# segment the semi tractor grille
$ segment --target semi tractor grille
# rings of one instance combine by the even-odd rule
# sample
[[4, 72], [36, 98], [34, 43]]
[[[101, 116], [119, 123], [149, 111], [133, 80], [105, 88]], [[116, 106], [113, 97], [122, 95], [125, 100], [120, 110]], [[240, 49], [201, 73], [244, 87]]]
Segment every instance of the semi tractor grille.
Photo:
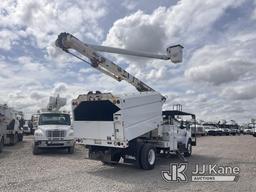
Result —
[[66, 136], [66, 132], [63, 130], [55, 130], [51, 131], [52, 130], [48, 131], [47, 132], [47, 137], [50, 138], [61, 138]]

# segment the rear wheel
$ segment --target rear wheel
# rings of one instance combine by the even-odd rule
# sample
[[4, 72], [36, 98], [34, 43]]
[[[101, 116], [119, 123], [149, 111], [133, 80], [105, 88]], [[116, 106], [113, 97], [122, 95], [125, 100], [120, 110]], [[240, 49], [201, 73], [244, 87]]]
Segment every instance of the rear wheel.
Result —
[[156, 151], [154, 147], [152, 145], [148, 144], [144, 144], [141, 150], [140, 157], [140, 164], [142, 169], [146, 170], [150, 170], [154, 168], [156, 161]]
[[41, 150], [37, 147], [39, 146], [36, 146], [34, 143], [33, 146], [33, 155], [37, 155], [40, 154]]
[[192, 152], [192, 147], [190, 139], [187, 144], [187, 147], [185, 153], [184, 151], [184, 156], [187, 157], [191, 156]]
[[23, 134], [19, 134], [18, 137], [18, 141], [23, 141]]
[[14, 135], [10, 135], [10, 145], [14, 145], [18, 142], [19, 138], [18, 140], [18, 135], [16, 132]]
[[70, 146], [72, 147], [68, 147], [68, 152], [69, 154], [73, 154], [74, 152], [74, 146]]

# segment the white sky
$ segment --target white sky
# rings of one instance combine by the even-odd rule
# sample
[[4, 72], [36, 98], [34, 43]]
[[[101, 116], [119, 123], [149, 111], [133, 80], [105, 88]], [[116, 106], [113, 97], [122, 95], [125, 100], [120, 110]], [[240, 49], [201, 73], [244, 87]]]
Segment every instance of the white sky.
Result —
[[256, 36], [256, 0], [214, 0], [196, 0], [164, 1], [144, 0], [140, 1], [132, 0], [98, 0], [76, 1], [66, 0], [62, 1], [32, 0], [3, 0], [0, 5], [0, 103], [6, 103], [15, 108], [30, 113], [45, 106], [50, 95], [55, 95], [59, 93], [70, 100], [77, 97], [79, 93], [86, 93], [90, 90], [110, 91], [117, 93], [132, 92], [136, 90], [125, 82], [119, 83], [89, 67], [85, 64], [55, 48], [54, 42], [60, 32], [69, 32], [86, 42], [107, 45], [135, 50], [141, 50], [156, 53], [164, 53], [167, 46], [179, 43], [184, 46], [184, 63], [175, 66], [169, 62], [156, 60], [147, 60], [117, 55], [108, 56], [120, 65], [169, 98], [164, 108], [170, 108], [173, 104], [181, 103], [185, 111], [195, 113], [200, 119], [213, 120], [225, 119], [229, 120], [233, 119], [239, 122], [245, 122], [256, 116], [256, 60], [255, 56]]

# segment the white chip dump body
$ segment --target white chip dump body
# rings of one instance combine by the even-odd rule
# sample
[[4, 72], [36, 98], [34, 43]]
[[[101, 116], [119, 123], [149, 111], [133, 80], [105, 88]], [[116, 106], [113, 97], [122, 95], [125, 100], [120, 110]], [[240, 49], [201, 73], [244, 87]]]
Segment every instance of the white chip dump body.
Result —
[[120, 96], [114, 96], [110, 93], [101, 93], [89, 93], [85, 95], [81, 95], [72, 102], [74, 122], [74, 129], [75, 137], [83, 143], [87, 145], [110, 146], [125, 148], [130, 140], [137, 138], [159, 127], [162, 122], [162, 112], [163, 98], [159, 93], [153, 92], [149, 92]]

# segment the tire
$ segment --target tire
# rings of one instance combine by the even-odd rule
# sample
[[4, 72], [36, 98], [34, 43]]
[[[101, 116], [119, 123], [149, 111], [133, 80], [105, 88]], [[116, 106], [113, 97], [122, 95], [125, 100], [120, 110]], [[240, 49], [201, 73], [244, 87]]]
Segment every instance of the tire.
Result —
[[21, 141], [19, 142], [23, 141], [23, 134], [19, 134], [18, 141]]
[[38, 145], [37, 147], [34, 143], [33, 146], [33, 155], [38, 155], [42, 152], [41, 151], [38, 147]]
[[19, 136], [16, 132], [14, 138], [15, 143], [14, 144], [18, 143], [19, 139]]
[[148, 144], [144, 144], [141, 150], [140, 155], [140, 164], [142, 169], [147, 170], [152, 170], [154, 168], [156, 161], [156, 151], [154, 147], [152, 145]]
[[114, 154], [113, 154], [111, 158], [112, 161], [116, 163], [120, 163], [119, 162], [121, 158], [121, 155], [118, 153]]
[[74, 152], [74, 146], [70, 146], [72, 147], [68, 147], [68, 152], [69, 154], [73, 154]]
[[0, 154], [2, 152], [4, 144], [4, 141], [3, 136], [0, 141]]
[[184, 151], [184, 156], [187, 157], [191, 156], [192, 152], [192, 147], [190, 139], [187, 144], [187, 147], [185, 153]]
[[256, 137], [256, 134], [253, 134], [254, 137]]
[[10, 136], [10, 145], [15, 145], [18, 141], [19, 140], [18, 135], [16, 132], [15, 134]]

